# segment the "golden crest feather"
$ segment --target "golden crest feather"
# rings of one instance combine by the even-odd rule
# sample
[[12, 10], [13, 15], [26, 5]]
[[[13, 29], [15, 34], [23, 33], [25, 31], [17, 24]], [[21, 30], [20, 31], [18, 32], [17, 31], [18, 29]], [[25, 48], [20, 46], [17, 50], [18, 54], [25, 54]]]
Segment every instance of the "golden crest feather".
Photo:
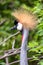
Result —
[[21, 8], [17, 10], [16, 10], [11, 14], [15, 17], [16, 17], [19, 22], [23, 24], [23, 28], [24, 27], [28, 29], [33, 30], [36, 26], [38, 23], [37, 17], [32, 13], [31, 12]]

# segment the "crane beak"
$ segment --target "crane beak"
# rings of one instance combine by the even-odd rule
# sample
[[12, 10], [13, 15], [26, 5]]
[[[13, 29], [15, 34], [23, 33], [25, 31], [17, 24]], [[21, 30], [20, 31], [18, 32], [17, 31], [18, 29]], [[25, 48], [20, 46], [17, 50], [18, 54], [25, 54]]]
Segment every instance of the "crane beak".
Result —
[[16, 30], [17, 28], [16, 24], [15, 26], [11, 27], [10, 30]]
[[21, 23], [18, 23], [18, 24], [10, 28], [10, 30], [17, 30], [22, 31], [23, 28]]

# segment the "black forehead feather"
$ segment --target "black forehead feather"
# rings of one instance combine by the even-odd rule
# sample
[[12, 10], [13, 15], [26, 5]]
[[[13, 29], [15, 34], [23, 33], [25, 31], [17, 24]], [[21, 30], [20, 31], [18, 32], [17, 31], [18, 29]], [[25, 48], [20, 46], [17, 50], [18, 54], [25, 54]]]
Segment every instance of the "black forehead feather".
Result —
[[18, 20], [14, 20], [14, 24], [17, 25], [18, 24]]

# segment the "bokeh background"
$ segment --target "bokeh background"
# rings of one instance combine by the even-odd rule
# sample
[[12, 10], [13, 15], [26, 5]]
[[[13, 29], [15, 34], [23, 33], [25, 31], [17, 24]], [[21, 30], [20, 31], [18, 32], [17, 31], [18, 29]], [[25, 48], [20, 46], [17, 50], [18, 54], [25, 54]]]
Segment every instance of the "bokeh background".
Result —
[[[5, 43], [4, 41], [5, 39], [11, 35], [12, 35], [18, 31], [16, 30], [10, 30], [11, 27], [14, 26], [14, 22], [15, 18], [12, 16], [11, 15], [12, 11], [15, 11], [13, 10], [20, 8], [18, 7], [22, 7], [30, 11], [31, 11], [37, 15], [39, 23], [34, 31], [30, 31], [30, 34], [28, 40], [28, 46], [27, 44], [28, 48], [32, 48], [29, 50], [28, 51], [28, 56], [29, 58], [32, 57], [34, 58], [31, 60], [29, 60], [29, 65], [43, 65], [43, 59], [39, 59], [40, 56], [43, 56], [43, 0], [0, 0], [0, 50], [0, 55], [3, 55], [3, 51], [8, 50], [12, 48], [12, 44], [15, 40], [15, 43], [14, 48], [20, 48], [21, 44], [21, 33], [16, 36], [14, 36], [6, 41]], [[17, 55], [9, 57], [9, 62], [11, 62], [15, 60], [19, 60], [19, 58], [20, 58], [18, 54]], [[6, 65], [5, 62], [4, 58], [3, 60], [0, 60], [0, 65]], [[15, 64], [12, 65], [19, 65], [19, 63]], [[2, 43], [3, 41], [3, 44], [1, 44]]]

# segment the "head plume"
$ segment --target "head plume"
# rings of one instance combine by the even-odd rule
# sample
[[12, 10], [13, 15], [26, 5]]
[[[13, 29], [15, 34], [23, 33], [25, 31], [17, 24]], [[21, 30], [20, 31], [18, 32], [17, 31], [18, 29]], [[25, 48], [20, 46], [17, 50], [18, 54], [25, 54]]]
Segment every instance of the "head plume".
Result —
[[17, 10], [15, 10], [12, 14], [13, 16], [17, 18], [18, 22], [22, 23], [24, 25], [22, 26], [28, 29], [33, 30], [36, 26], [38, 22], [36, 16], [32, 13], [31, 12], [26, 10], [26, 9], [21, 8]]

